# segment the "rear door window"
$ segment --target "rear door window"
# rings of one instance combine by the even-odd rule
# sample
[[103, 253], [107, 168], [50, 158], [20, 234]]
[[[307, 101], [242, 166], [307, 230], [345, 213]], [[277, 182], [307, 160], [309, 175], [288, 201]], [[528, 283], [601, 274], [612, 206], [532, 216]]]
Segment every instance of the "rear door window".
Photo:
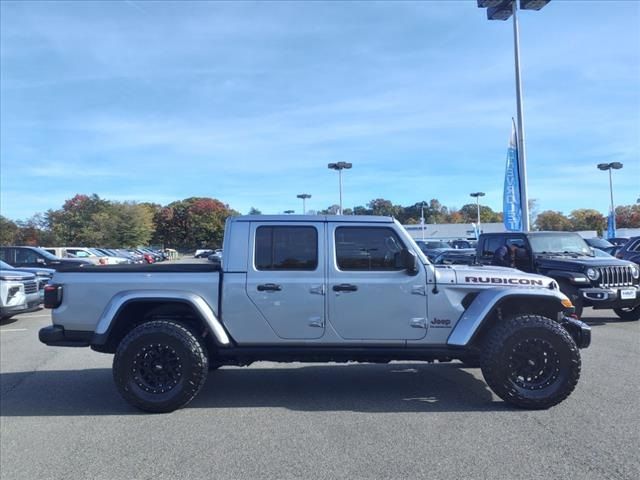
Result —
[[256, 229], [255, 244], [255, 266], [257, 270], [316, 270], [318, 266], [318, 236], [316, 228], [308, 226], [261, 226]]

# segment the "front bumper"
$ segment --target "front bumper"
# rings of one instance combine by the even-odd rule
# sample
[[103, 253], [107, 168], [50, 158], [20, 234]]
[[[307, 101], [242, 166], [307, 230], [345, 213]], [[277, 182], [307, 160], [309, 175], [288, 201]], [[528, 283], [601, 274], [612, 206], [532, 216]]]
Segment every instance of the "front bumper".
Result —
[[37, 311], [41, 309], [40, 300], [36, 300], [25, 304], [25, 303], [13, 306], [8, 306], [0, 307], [0, 317], [17, 315], [19, 314], [32, 312]]
[[50, 325], [39, 330], [39, 341], [50, 346], [84, 347], [89, 346], [93, 337], [93, 332], [85, 331], [76, 331], [66, 330], [60, 325]]
[[591, 340], [591, 328], [585, 323], [575, 318], [564, 316], [560, 323], [570, 334], [578, 347], [582, 349], [589, 347]]
[[[595, 287], [585, 288], [579, 289], [585, 306], [591, 306], [596, 309], [631, 308], [640, 305], [640, 291], [637, 286], [627, 286], [623, 287], [601, 288]], [[623, 298], [626, 291], [628, 296], [630, 291], [634, 291], [632, 298]]]

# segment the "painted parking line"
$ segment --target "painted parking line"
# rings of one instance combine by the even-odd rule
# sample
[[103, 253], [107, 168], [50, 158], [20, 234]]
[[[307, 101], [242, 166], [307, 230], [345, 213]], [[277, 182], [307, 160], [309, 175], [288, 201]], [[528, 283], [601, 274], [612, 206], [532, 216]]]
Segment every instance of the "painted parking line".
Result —
[[24, 328], [22, 329], [0, 329], [0, 333], [11, 332], [15, 332], [26, 331], [29, 329]]
[[29, 315], [23, 314], [25, 315], [21, 315], [17, 318], [41, 318], [50, 317], [50, 314], [43, 314], [33, 315]]

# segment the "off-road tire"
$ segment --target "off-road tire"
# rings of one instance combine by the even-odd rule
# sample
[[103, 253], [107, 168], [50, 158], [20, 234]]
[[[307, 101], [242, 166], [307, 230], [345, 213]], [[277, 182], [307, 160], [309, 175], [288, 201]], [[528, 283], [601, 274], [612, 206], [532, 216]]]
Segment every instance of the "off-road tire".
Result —
[[488, 334], [481, 356], [481, 370], [488, 385], [502, 400], [519, 407], [529, 409], [547, 409], [563, 401], [572, 393], [580, 377], [581, 361], [579, 350], [569, 333], [555, 321], [539, 315], [518, 315], [496, 326], [494, 331]]
[[618, 317], [622, 320], [629, 321], [636, 321], [640, 319], [640, 305], [633, 308], [618, 308], [614, 309], [614, 311]]
[[576, 288], [568, 283], [563, 281], [564, 282], [559, 282], [559, 287], [562, 293], [564, 293], [571, 301], [575, 309], [575, 314], [577, 318], [582, 318], [582, 316], [584, 305], [584, 300], [580, 291], [580, 290]]
[[208, 371], [208, 356], [203, 343], [186, 327], [174, 321], [166, 320], [157, 320], [141, 324], [132, 330], [120, 343], [115, 354], [113, 364], [113, 377], [119, 392], [126, 401], [135, 407], [148, 412], [157, 413], [171, 412], [188, 404], [197, 394], [205, 383]]

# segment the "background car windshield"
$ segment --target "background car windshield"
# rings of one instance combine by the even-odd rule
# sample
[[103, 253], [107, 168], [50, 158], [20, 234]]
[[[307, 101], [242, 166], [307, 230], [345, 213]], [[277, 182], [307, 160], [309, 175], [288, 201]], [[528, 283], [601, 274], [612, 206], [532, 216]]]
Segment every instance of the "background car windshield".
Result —
[[529, 238], [532, 248], [535, 253], [575, 253], [584, 255], [593, 256], [591, 249], [581, 237], [577, 234], [535, 234]]
[[35, 248], [32, 250], [34, 250], [47, 259], [53, 261], [60, 260], [60, 258], [41, 248]]
[[452, 248], [446, 243], [437, 241], [434, 241], [430, 242], [426, 242], [426, 248], [430, 249], [445, 248]]

